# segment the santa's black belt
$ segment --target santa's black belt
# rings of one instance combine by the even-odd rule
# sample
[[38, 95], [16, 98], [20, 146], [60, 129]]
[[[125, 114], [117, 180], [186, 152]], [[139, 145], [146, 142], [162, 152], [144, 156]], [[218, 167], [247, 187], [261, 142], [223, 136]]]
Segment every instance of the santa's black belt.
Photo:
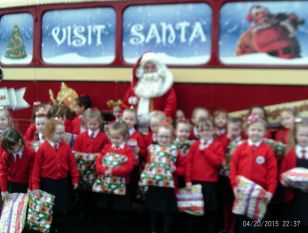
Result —
[[299, 50], [297, 46], [288, 46], [290, 47], [286, 47], [282, 49], [276, 50], [275, 50], [268, 52], [269, 55], [274, 56], [278, 56], [280, 54], [298, 54], [299, 52]]

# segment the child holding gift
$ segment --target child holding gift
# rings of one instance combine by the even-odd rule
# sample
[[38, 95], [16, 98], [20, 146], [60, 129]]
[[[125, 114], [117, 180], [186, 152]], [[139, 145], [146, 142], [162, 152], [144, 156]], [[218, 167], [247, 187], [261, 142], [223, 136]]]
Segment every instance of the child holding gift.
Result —
[[147, 163], [144, 170], [141, 174], [139, 185], [142, 187], [146, 186], [148, 189], [145, 195], [145, 208], [149, 209], [150, 217], [150, 228], [151, 232], [158, 232], [158, 226], [159, 218], [163, 218], [163, 228], [162, 232], [165, 233], [171, 232], [172, 225], [175, 213], [178, 212], [175, 189], [175, 182], [173, 174], [176, 170], [177, 151], [176, 146], [172, 144], [173, 134], [173, 127], [168, 122], [164, 122], [161, 126], [158, 127], [157, 136], [158, 144], [151, 144], [148, 148], [149, 154], [148, 152]]
[[100, 130], [100, 126], [103, 122], [103, 119], [101, 113], [98, 109], [94, 108], [88, 108], [84, 113], [84, 120], [87, 127], [87, 130], [78, 135], [73, 148], [74, 154], [77, 162], [78, 168], [80, 175], [80, 183], [78, 192], [79, 196], [79, 201], [81, 213], [81, 221], [84, 223], [88, 223], [91, 219], [93, 220], [96, 203], [97, 200], [96, 195], [93, 194], [92, 189], [93, 181], [96, 176], [95, 165], [95, 161], [97, 157], [105, 146], [110, 143], [110, 142], [106, 135]]
[[[200, 184], [202, 187], [202, 191], [204, 202], [204, 207], [205, 211], [204, 216], [207, 231], [212, 233], [217, 232], [217, 217], [216, 217], [218, 208], [216, 187], [218, 179], [218, 172], [224, 158], [224, 152], [222, 144], [219, 142], [214, 140], [215, 131], [213, 122], [209, 119], [200, 119], [196, 125], [199, 140], [197, 141], [191, 146], [187, 160], [186, 170], [185, 174], [186, 178], [186, 188], [190, 190], [192, 188], [192, 184]], [[193, 229], [193, 225], [194, 218], [190, 218], [190, 223], [191, 227], [189, 232], [195, 232]]]
[[[235, 199], [237, 199], [242, 191], [238, 188], [237, 181], [237, 176], [243, 176], [263, 188], [266, 192], [265, 198], [268, 203], [271, 199], [276, 189], [277, 183], [277, 163], [273, 151], [270, 146], [263, 142], [263, 138], [266, 132], [266, 123], [264, 119], [255, 113], [247, 118], [247, 130], [248, 140], [237, 147], [232, 157], [230, 168], [230, 180]], [[249, 219], [243, 215], [238, 215], [236, 222], [236, 232], [259, 232], [263, 229], [252, 226], [245, 226], [244, 221]]]
[[[75, 190], [78, 186], [78, 182], [79, 176], [77, 166], [74, 157], [68, 144], [63, 141], [63, 138], [65, 131], [63, 122], [55, 119], [49, 119], [46, 124], [45, 135], [46, 140], [40, 145], [35, 158], [33, 167], [32, 178], [33, 190], [40, 189], [49, 193], [55, 195], [54, 218], [51, 228], [53, 232], [58, 226], [58, 219], [59, 215], [64, 213], [70, 208], [70, 182], [72, 183]], [[70, 176], [73, 180], [68, 180]]]
[[[281, 167], [280, 174], [296, 167], [300, 167], [308, 169], [308, 122], [304, 122], [295, 126], [292, 132], [292, 136], [288, 146], [289, 146], [290, 150], [285, 156], [282, 162]], [[288, 187], [285, 196], [285, 200], [287, 203], [284, 209], [282, 217], [283, 220], [294, 221], [299, 223], [300, 227], [296, 229], [296, 232], [308, 232], [308, 217], [307, 213], [308, 197], [308, 193], [303, 190], [296, 188], [289, 187], [289, 185], [281, 179], [282, 185]]]
[[31, 189], [31, 175], [35, 153], [33, 149], [25, 143], [24, 139], [22, 135], [17, 129], [13, 128], [9, 128], [3, 133], [3, 137], [1, 143], [2, 147], [4, 151], [1, 155], [0, 162], [0, 178], [1, 182], [2, 198], [4, 200], [8, 194], [16, 192], [21, 193], [27, 193], [27, 189]]
[[128, 128], [125, 122], [119, 121], [110, 126], [110, 139], [111, 143], [104, 147], [101, 153], [96, 160], [96, 170], [100, 177], [94, 182], [93, 191], [102, 193], [99, 199], [99, 206], [107, 211], [106, 212], [104, 220], [104, 228], [107, 229], [109, 224], [111, 223], [110, 229], [116, 229], [121, 226], [115, 222], [116, 216], [120, 214], [124, 218], [125, 212], [130, 210], [131, 206], [130, 189], [130, 179], [131, 173], [136, 163], [133, 150], [126, 143], [128, 136]]

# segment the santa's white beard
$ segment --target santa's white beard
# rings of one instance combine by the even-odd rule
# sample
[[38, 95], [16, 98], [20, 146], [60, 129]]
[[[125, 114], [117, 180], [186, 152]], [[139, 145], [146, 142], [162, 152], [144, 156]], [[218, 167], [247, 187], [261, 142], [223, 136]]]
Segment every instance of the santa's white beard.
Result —
[[156, 72], [154, 73], [148, 73], [143, 75], [139, 80], [137, 84], [135, 89], [135, 93], [138, 97], [145, 98], [151, 98], [160, 96], [164, 93], [162, 93], [163, 83], [163, 78]]

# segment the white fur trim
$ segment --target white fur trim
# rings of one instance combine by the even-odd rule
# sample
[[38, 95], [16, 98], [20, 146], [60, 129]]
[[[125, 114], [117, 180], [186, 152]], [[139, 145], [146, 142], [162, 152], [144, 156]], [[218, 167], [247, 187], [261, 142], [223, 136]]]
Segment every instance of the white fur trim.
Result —
[[144, 115], [148, 115], [150, 112], [150, 99], [148, 98], [140, 98], [138, 103], [137, 114], [139, 116]]
[[[136, 71], [136, 75], [139, 80], [143, 75], [144, 73], [144, 67], [145, 63], [150, 61], [156, 65], [157, 71], [157, 72], [163, 79], [164, 80], [163, 85], [159, 91], [155, 96], [150, 96], [153, 97], [158, 97], [162, 96], [172, 87], [174, 79], [172, 74], [165, 64], [162, 63], [154, 53], [146, 53], [142, 58], [142, 59], [139, 66]], [[138, 97], [150, 97], [145, 94], [139, 93]]]

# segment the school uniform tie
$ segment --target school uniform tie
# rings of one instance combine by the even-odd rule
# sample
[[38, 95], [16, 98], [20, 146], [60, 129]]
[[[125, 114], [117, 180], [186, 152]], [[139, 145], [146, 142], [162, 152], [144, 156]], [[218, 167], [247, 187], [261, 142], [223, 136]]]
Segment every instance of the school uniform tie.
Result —
[[93, 141], [95, 138], [95, 133], [93, 131], [90, 136]]
[[252, 150], [255, 151], [257, 150], [257, 147], [254, 143], [252, 146]]
[[301, 151], [301, 159], [304, 159], [306, 156], [306, 151], [307, 150], [303, 149]]
[[55, 151], [58, 151], [59, 147], [59, 144], [54, 144], [54, 147]]

